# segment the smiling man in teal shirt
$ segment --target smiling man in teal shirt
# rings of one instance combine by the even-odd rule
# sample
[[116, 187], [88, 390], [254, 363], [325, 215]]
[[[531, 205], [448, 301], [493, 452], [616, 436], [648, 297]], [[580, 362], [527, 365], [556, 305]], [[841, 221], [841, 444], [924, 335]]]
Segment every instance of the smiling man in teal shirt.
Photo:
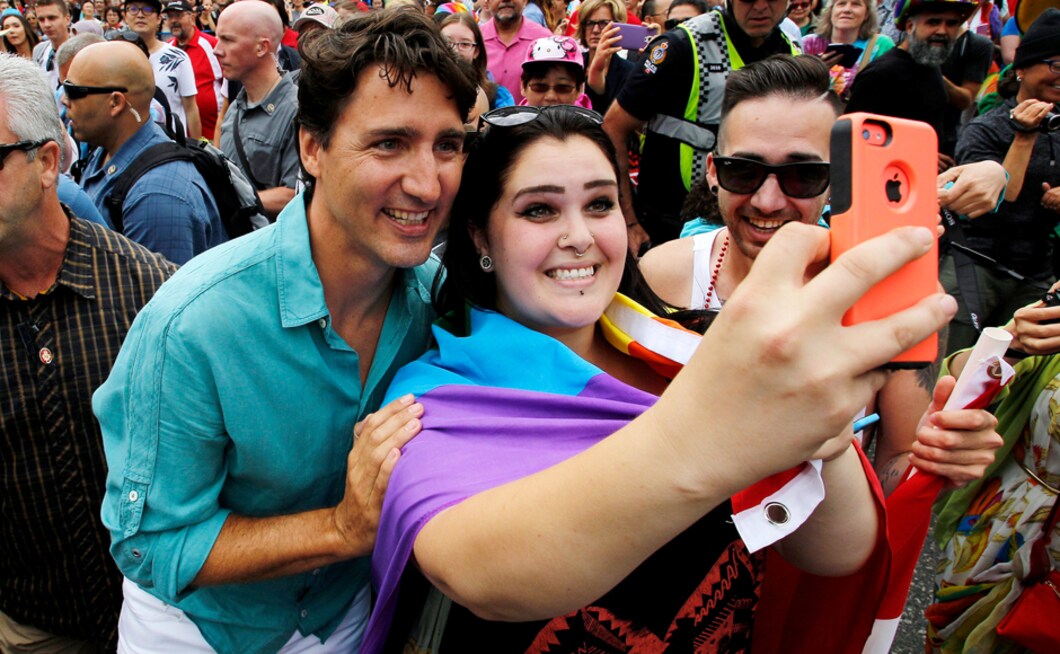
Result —
[[[434, 269], [424, 265], [460, 182], [464, 120], [476, 91], [428, 20], [412, 12], [380, 12], [357, 22], [357, 27], [328, 32], [306, 45], [299, 97], [300, 153], [310, 190], [294, 198], [273, 226], [219, 247], [191, 261], [161, 290], [135, 321], [110, 377], [93, 400], [102, 427], [109, 468], [102, 518], [112, 536], [112, 553], [127, 580], [119, 643], [128, 651], [233, 652], [357, 652], [369, 606], [367, 561], [389, 472], [410, 432], [393, 426], [415, 425], [420, 407], [407, 398], [378, 413], [390, 417], [388, 429], [367, 429], [351, 443], [355, 423], [377, 408], [395, 370], [425, 349], [432, 315], [427, 295]], [[383, 52], [395, 59], [380, 62], [373, 53]], [[350, 83], [349, 62], [359, 71]]]

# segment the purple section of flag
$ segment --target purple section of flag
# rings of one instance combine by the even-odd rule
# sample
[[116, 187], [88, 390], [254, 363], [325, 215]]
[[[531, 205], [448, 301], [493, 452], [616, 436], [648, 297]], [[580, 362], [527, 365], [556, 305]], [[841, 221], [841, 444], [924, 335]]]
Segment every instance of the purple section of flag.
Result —
[[423, 431], [406, 446], [389, 482], [373, 556], [372, 575], [378, 596], [360, 652], [373, 654], [383, 648], [397, 601], [397, 588], [419, 530], [438, 512], [480, 492], [533, 474], [578, 454], [629, 423], [658, 400], [655, 396], [638, 390], [601, 373], [590, 379], [580, 395], [574, 396], [467, 385], [445, 385], [430, 391], [418, 399], [424, 406]]

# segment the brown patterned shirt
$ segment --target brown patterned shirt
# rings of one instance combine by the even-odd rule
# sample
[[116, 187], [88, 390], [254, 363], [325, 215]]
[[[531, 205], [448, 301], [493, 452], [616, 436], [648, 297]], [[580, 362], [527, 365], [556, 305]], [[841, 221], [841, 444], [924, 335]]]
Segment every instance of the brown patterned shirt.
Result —
[[106, 466], [99, 428], [91, 409], [91, 395], [105, 380], [136, 314], [176, 268], [174, 264], [104, 227], [71, 216], [70, 237], [58, 278], [51, 288], [33, 298], [23, 298], [0, 283], [0, 549], [0, 609], [17, 622], [55, 634], [91, 641], [113, 650], [122, 599], [121, 576], [108, 553], [109, 537], [98, 515], [105, 488]]

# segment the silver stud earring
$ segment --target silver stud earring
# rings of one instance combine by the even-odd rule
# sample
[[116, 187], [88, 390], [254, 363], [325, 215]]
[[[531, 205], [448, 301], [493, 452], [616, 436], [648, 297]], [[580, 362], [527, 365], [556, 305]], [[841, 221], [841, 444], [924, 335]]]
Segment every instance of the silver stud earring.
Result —
[[480, 267], [482, 271], [488, 273], [494, 271], [494, 263], [492, 259], [489, 255], [482, 255], [479, 262]]

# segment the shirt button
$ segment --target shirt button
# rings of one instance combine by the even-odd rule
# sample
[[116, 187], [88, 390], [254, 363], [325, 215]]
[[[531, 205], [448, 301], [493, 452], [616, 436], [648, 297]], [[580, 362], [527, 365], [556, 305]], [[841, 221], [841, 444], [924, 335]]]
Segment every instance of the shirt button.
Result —
[[269, 104], [268, 104], [266, 108], [267, 112], [271, 114], [275, 111], [275, 105], [271, 103]]
[[129, 501], [134, 502], [138, 501], [139, 495], [137, 491], [133, 490], [129, 492], [128, 497]]
[[107, 174], [110, 175], [114, 174], [116, 171], [116, 165], [112, 165], [107, 168]]
[[312, 571], [312, 575], [316, 576], [320, 574], [321, 570], [322, 569], [318, 568], [313, 570]]
[[132, 552], [132, 556], [135, 558], [141, 558], [142, 555], [140, 550], [138, 549], [133, 549]]
[[318, 324], [321, 329], [325, 329], [327, 326], [327, 320], [324, 318], [322, 318], [318, 320]]
[[308, 615], [308, 611], [307, 609], [303, 609], [300, 611], [300, 615], [303, 619], [307, 617]]
[[764, 506], [764, 515], [769, 522], [775, 525], [785, 524], [790, 520], [790, 514], [788, 508], [783, 504], [776, 502], [770, 502]]

